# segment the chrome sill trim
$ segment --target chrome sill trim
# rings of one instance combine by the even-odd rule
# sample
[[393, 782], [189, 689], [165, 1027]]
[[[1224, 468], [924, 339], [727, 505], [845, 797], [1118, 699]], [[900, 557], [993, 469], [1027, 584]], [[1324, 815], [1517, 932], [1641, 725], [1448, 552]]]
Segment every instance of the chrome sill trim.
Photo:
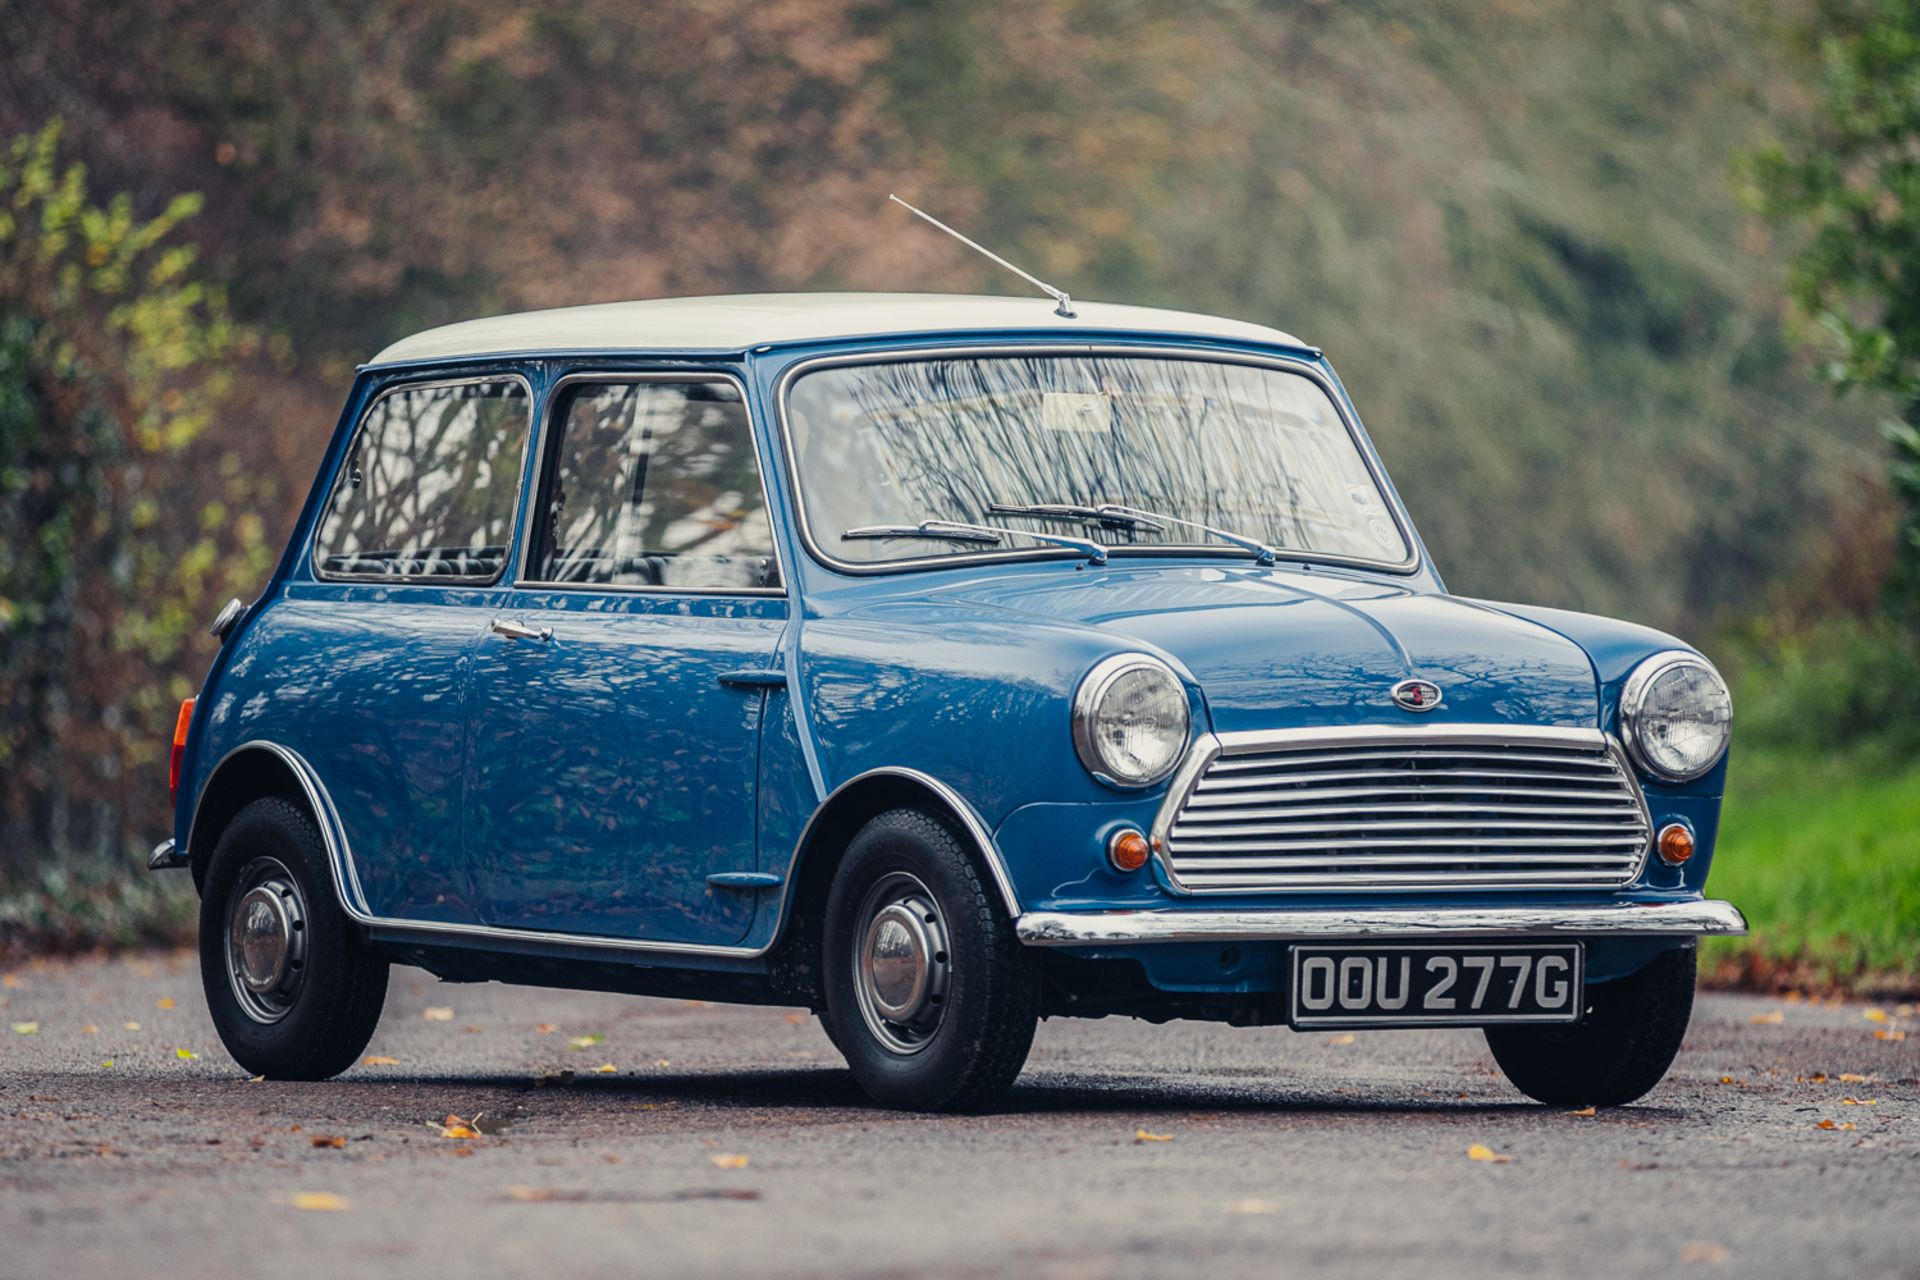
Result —
[[1229, 911], [1148, 910], [1100, 912], [1028, 912], [1016, 919], [1016, 935], [1029, 946], [1277, 941], [1321, 939], [1415, 939], [1442, 936], [1737, 936], [1747, 934], [1747, 922], [1739, 910], [1725, 901], [1699, 901], [1552, 907], [1463, 907], [1259, 910]]

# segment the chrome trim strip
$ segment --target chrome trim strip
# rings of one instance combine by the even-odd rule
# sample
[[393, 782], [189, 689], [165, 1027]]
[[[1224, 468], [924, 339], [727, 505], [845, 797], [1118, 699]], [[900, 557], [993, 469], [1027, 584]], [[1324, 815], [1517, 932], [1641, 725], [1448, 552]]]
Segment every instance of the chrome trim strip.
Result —
[[1015, 919], [1016, 936], [1026, 945], [1039, 946], [1280, 941], [1308, 939], [1407, 939], [1449, 936], [1558, 936], [1577, 937], [1738, 936], [1747, 933], [1747, 923], [1738, 909], [1725, 901], [1700, 901], [1553, 907], [1478, 907], [1208, 911], [1032, 912]]
[[[978, 564], [1062, 557], [1064, 553], [1031, 548], [1001, 552], [972, 552], [880, 562], [840, 561], [813, 541], [787, 412], [791, 384], [801, 375], [821, 368], [926, 361], [932, 359], [1049, 355], [1056, 356], [1127, 356], [1247, 365], [1274, 369], [1308, 378], [1323, 391], [1339, 416], [1408, 552], [1404, 561], [1390, 562], [1276, 547], [1284, 562], [1342, 566], [1403, 575], [1417, 573], [1424, 562], [1409, 519], [1398, 503], [1355, 418], [1344, 405], [1333, 382], [1309, 361], [1176, 343], [1160, 346], [1121, 342], [1039, 338], [1030, 342], [989, 345], [929, 345], [817, 357], [797, 362], [782, 372], [774, 390], [775, 415], [797, 533], [807, 552], [822, 565], [838, 572], [863, 576], [947, 566], [973, 567]], [[1201, 556], [1250, 563], [1243, 550], [1200, 544], [1172, 544], [1137, 549], [1120, 546], [1106, 548], [1115, 558], [1165, 558]]]
[[[746, 380], [729, 370], [697, 369], [634, 371], [585, 369], [567, 373], [547, 388], [544, 402], [534, 408], [536, 449], [530, 487], [532, 497], [514, 566], [513, 589], [521, 591], [556, 591], [675, 596], [690, 595], [789, 599], [792, 586], [781, 557], [779, 532], [768, 489], [766, 460], [762, 457]], [[554, 425], [553, 414], [562, 391], [574, 383], [612, 384], [633, 383], [692, 383], [720, 381], [736, 388], [755, 454], [756, 473], [762, 488], [763, 511], [768, 523], [773, 562], [780, 585], [773, 587], [678, 587], [559, 583], [527, 579], [527, 560], [540, 517], [536, 509], [543, 489]]]
[[[229, 760], [247, 750], [267, 750], [282, 759], [293, 770], [318, 820], [337, 897], [344, 911], [359, 925], [389, 934], [485, 939], [625, 952], [694, 955], [752, 959], [765, 955], [781, 940], [789, 916], [787, 910], [796, 876], [786, 875], [777, 907], [776, 924], [766, 945], [759, 947], [667, 942], [467, 924], [416, 921], [374, 915], [367, 910], [344, 830], [318, 776], [300, 755], [277, 743], [257, 738], [230, 749], [211, 772], [194, 803], [195, 822], [207, 787]], [[796, 842], [787, 867], [791, 869], [832, 800], [850, 787], [878, 776], [899, 776], [926, 786], [954, 811], [985, 859], [1011, 919], [1021, 917], [1018, 898], [1003, 859], [978, 814], [951, 787], [918, 770], [882, 766], [845, 781], [817, 806]], [[187, 848], [193, 848], [191, 823]]]
[[[1422, 724], [1239, 731], [1201, 734], [1175, 775], [1149, 832], [1155, 863], [1169, 890], [1178, 895], [1241, 893], [1279, 894], [1312, 890], [1310, 886], [1257, 887], [1241, 885], [1191, 885], [1179, 880], [1166, 853], [1174, 823], [1195, 799], [1213, 761], [1224, 756], [1250, 756], [1302, 747], [1387, 745], [1402, 749], [1436, 746], [1502, 744], [1604, 749], [1624, 778], [1647, 837], [1636, 851], [1632, 872], [1620, 882], [1627, 885], [1639, 878], [1653, 849], [1653, 825], [1644, 790], [1621, 741], [1597, 729], [1520, 725], [1465, 725], [1431, 726]], [[1549, 884], [1462, 881], [1463, 888], [1516, 891], [1553, 887]], [[1351, 876], [1342, 881], [1357, 891], [1393, 891], [1421, 886], [1391, 884], [1372, 889], [1364, 876]], [[1237, 801], [1259, 794], [1256, 784], [1224, 788]], [[1550, 796], [1545, 790], [1521, 789], [1519, 793]]]
[[[508, 522], [506, 550], [511, 550], [518, 514], [526, 495], [527, 451], [532, 445], [538, 405], [530, 379], [517, 370], [455, 378], [398, 380], [383, 387], [366, 406], [355, 423], [340, 462], [345, 466], [373, 411], [385, 398], [402, 392], [448, 386], [519, 383], [527, 400], [527, 414], [518, 461], [516, 488]], [[321, 568], [321, 535], [342, 475], [336, 471], [327, 496], [313, 519], [308, 558], [310, 569], [317, 581], [346, 584], [399, 584], [420, 583], [480, 588], [498, 584], [504, 578], [509, 557], [503, 555], [501, 567], [488, 578], [458, 575], [394, 575], [340, 574]]]

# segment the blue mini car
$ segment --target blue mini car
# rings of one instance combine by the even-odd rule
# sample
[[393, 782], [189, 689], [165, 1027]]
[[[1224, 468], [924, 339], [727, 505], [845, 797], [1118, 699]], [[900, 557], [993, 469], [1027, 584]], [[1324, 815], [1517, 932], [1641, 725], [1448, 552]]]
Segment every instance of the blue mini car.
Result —
[[898, 1108], [981, 1109], [1014, 1082], [1041, 1017], [1126, 1015], [1314, 1028], [1479, 1026], [1513, 1084], [1550, 1105], [1625, 1104], [1652, 1089], [1676, 1055], [1691, 1012], [1697, 938], [1745, 931], [1738, 910], [1703, 896], [1725, 777], [1731, 701], [1712, 664], [1668, 635], [1595, 616], [1449, 596], [1322, 352], [1282, 332], [1228, 319], [1118, 306], [916, 294], [711, 297], [585, 307], [459, 323], [400, 341], [360, 370], [286, 552], [258, 600], [221, 612], [219, 655], [174, 735], [175, 828], [150, 865], [188, 868], [200, 893], [204, 990], [222, 1039], [242, 1068], [278, 1078], [323, 1079], [352, 1065], [372, 1035], [395, 961], [443, 977], [810, 1007], [871, 1097]]

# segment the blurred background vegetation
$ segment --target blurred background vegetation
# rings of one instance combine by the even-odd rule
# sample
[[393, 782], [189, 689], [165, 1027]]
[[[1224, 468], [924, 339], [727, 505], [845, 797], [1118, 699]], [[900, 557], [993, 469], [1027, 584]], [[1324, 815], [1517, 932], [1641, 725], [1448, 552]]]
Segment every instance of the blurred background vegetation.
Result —
[[[896, 190], [1082, 297], [1181, 307], [1272, 323], [1328, 348], [1454, 591], [1612, 613], [1669, 629], [1708, 649], [1735, 678], [1739, 733], [1715, 889], [1750, 909], [1759, 936], [1721, 951], [1722, 971], [1754, 981], [1915, 981], [1920, 961], [1920, 670], [1903, 545], [1920, 498], [1920, 454], [1885, 426], [1910, 416], [1914, 351], [1898, 324], [1899, 228], [1920, 206], [1896, 139], [1920, 104], [1907, 7], [1878, 0], [1493, 0], [1185, 4], [1167, 0], [669, 0], [665, 3], [287, 0], [0, 0], [0, 260], [0, 946], [176, 937], [191, 904], [130, 869], [168, 823], [163, 773], [173, 710], [212, 657], [203, 624], [228, 595], [252, 597], [284, 542], [358, 360], [419, 327], [502, 310], [671, 294], [815, 288], [1006, 290], [1007, 279], [882, 201]], [[1885, 222], [1881, 257], [1854, 255], [1861, 229]]]

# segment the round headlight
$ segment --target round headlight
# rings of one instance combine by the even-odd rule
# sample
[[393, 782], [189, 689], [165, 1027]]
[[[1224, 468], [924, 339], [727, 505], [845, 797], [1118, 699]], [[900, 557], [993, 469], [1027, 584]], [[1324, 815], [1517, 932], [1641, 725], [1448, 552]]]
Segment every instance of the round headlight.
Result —
[[1626, 741], [1637, 763], [1657, 778], [1671, 782], [1686, 782], [1701, 776], [1716, 765], [1728, 747], [1731, 730], [1731, 700], [1726, 685], [1714, 668], [1703, 659], [1689, 653], [1665, 652], [1646, 659], [1631, 673], [1622, 690], [1620, 712]]
[[1098, 779], [1118, 786], [1141, 787], [1157, 782], [1173, 771], [1188, 745], [1190, 724], [1187, 696], [1181, 682], [1164, 663], [1140, 653], [1113, 656], [1095, 665], [1082, 680], [1073, 702], [1073, 737], [1082, 762]]

